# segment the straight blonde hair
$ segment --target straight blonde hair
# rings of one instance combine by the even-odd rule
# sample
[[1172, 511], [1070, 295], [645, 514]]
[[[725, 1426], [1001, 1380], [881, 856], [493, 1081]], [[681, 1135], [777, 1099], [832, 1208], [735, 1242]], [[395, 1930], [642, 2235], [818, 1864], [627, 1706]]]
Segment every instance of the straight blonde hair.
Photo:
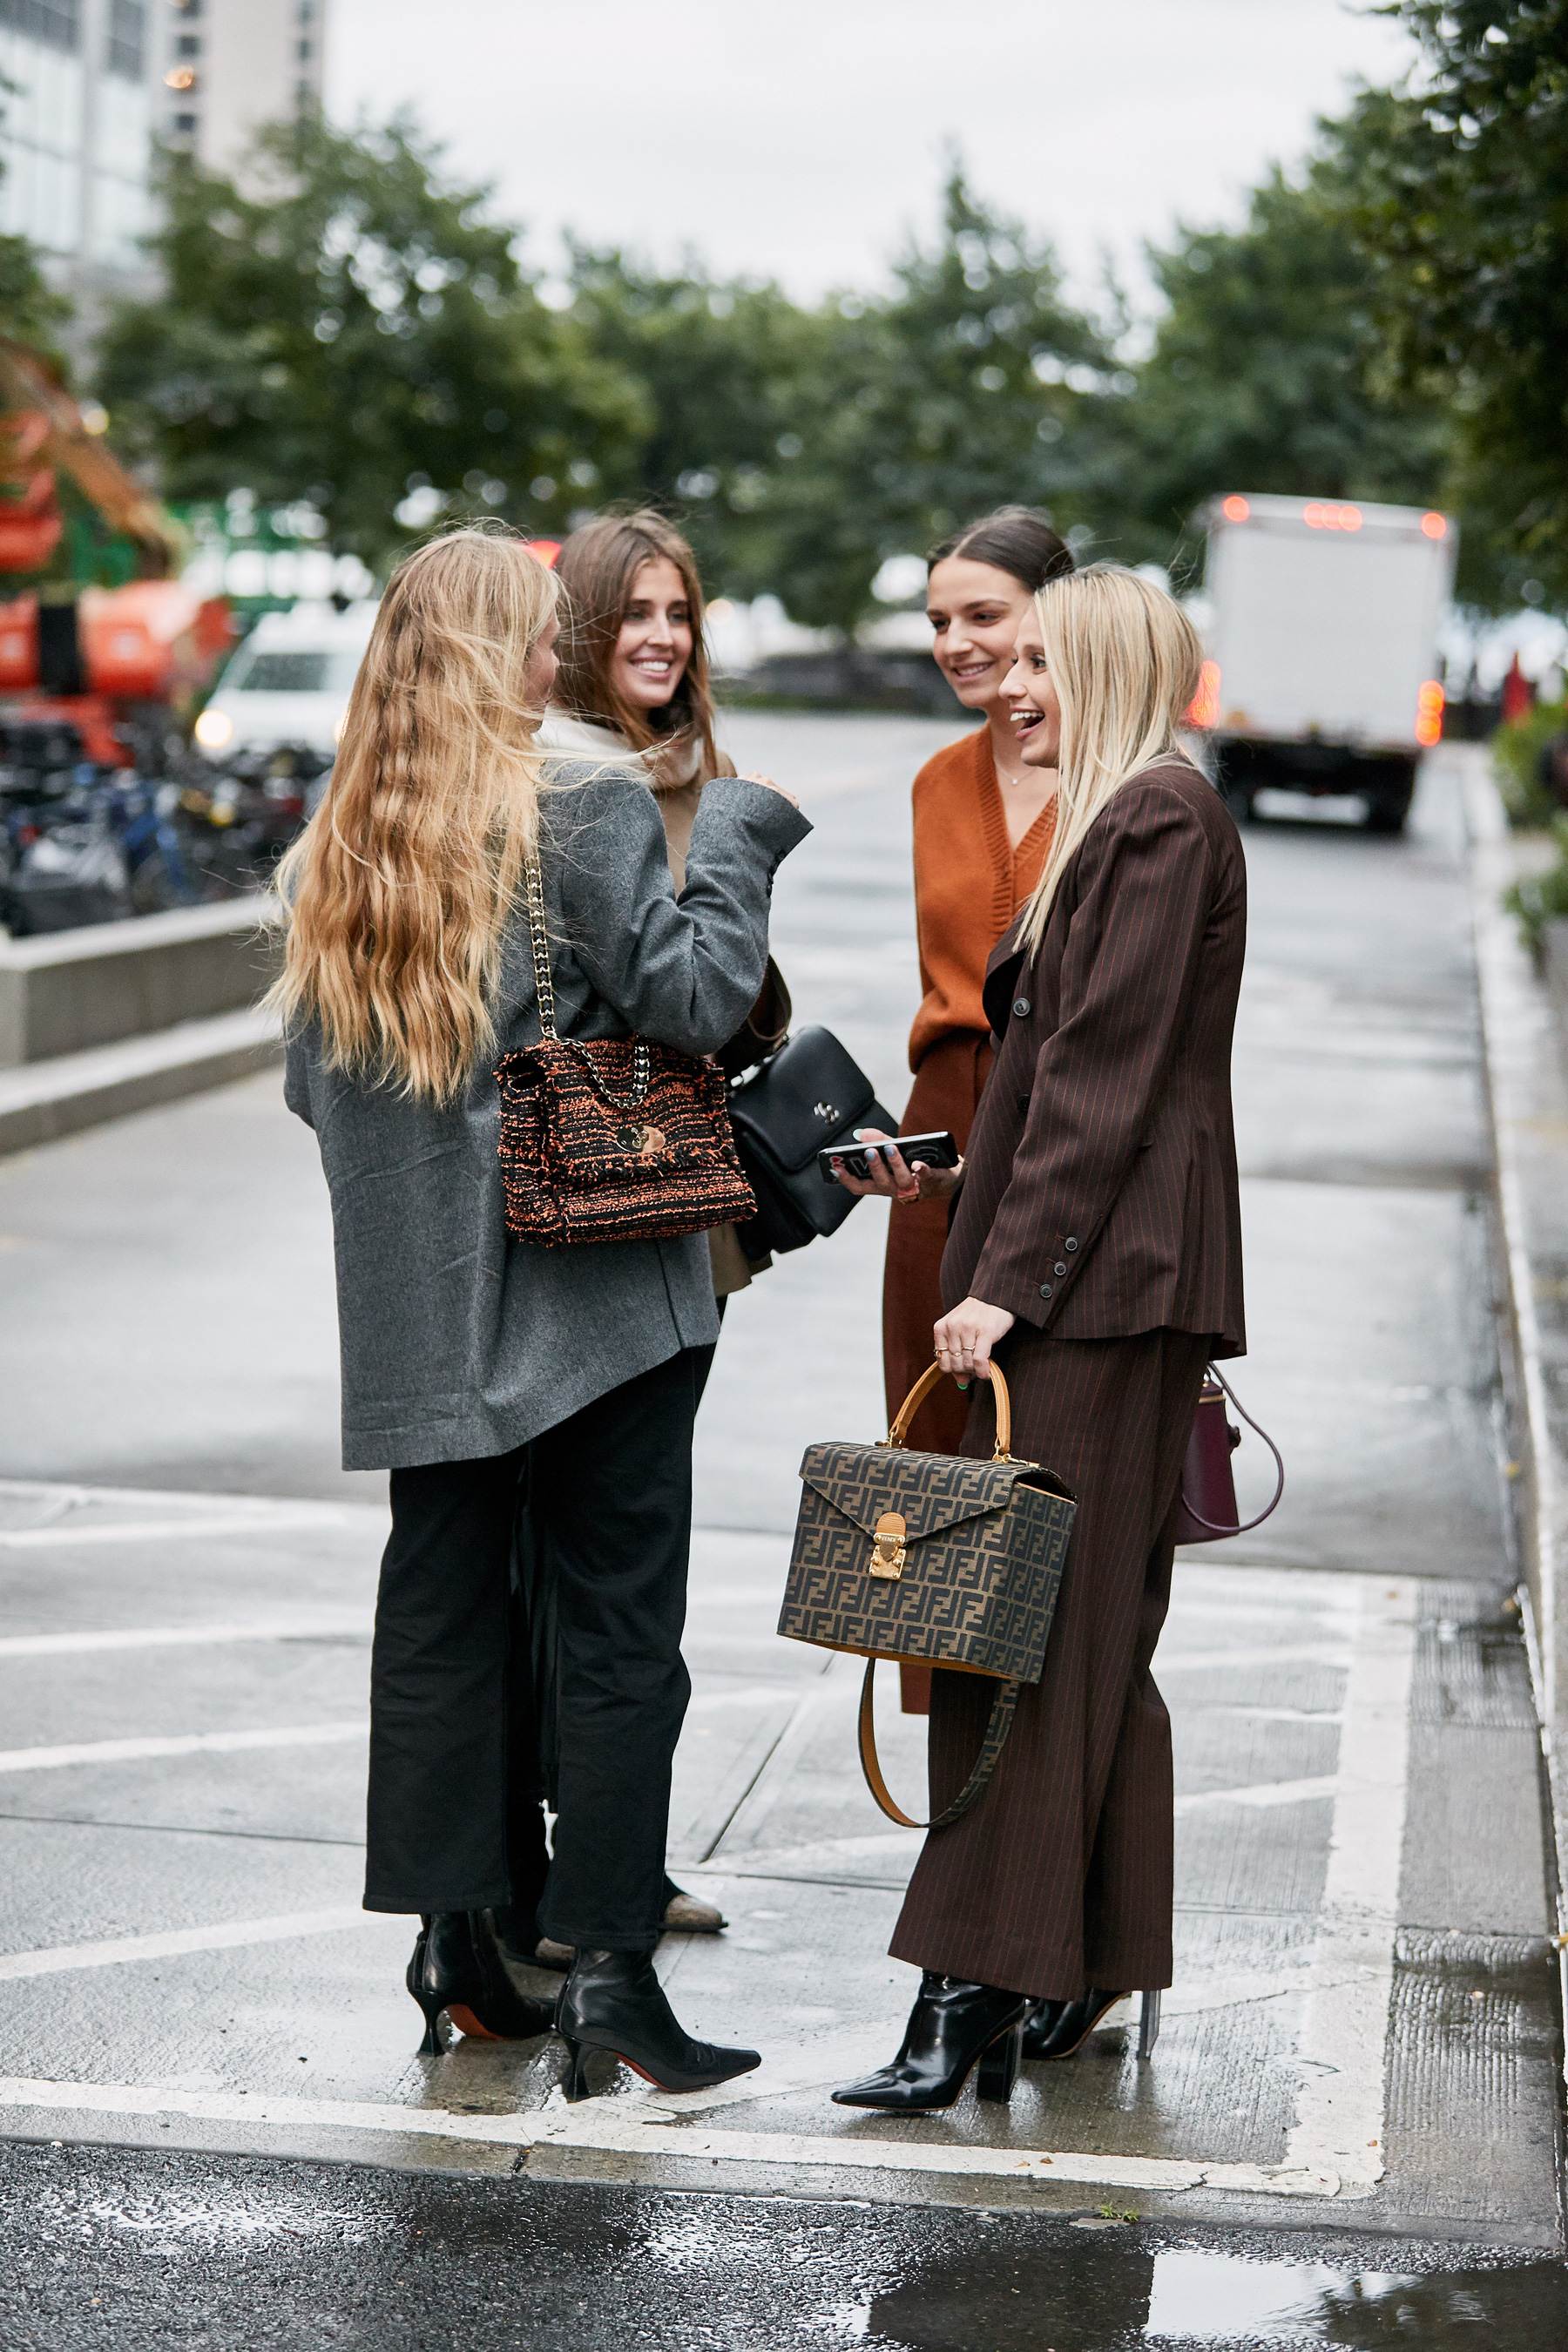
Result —
[[1179, 752], [1178, 730], [1198, 689], [1202, 659], [1201, 639], [1186, 614], [1163, 588], [1121, 565], [1101, 562], [1047, 583], [1034, 596], [1047, 666], [1061, 710], [1057, 820], [1046, 867], [1027, 908], [1020, 937], [1029, 955], [1038, 951], [1059, 879], [1089, 828], [1119, 788], [1144, 768]]
[[451, 1104], [495, 1039], [492, 1013], [504, 934], [526, 860], [537, 847], [542, 755], [533, 743], [542, 711], [531, 707], [528, 666], [558, 604], [557, 582], [516, 535], [468, 527], [436, 539], [405, 560], [390, 579], [346, 710], [338, 758], [323, 801], [279, 871], [289, 922], [284, 971], [268, 997], [289, 1026], [315, 1021], [326, 1066], [437, 1105]]

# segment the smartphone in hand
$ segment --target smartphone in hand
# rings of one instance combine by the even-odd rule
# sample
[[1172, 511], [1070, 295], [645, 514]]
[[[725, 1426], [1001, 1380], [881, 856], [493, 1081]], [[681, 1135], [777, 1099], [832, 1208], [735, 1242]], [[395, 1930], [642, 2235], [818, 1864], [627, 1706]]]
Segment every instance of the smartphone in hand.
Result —
[[[889, 1139], [909, 1165], [917, 1160], [927, 1167], [945, 1169], [956, 1168], [961, 1156], [951, 1130]], [[871, 1160], [886, 1152], [887, 1145], [853, 1140], [845, 1145], [824, 1148], [817, 1152], [818, 1169], [825, 1181], [837, 1182], [834, 1161], [840, 1161], [848, 1174], [864, 1182], [869, 1176]]]

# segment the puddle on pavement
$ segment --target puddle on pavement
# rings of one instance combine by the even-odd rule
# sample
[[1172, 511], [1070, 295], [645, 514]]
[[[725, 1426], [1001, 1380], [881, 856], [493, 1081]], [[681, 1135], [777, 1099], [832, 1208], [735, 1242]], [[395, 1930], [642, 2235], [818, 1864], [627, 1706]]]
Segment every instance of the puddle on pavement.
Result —
[[835, 2311], [829, 2333], [907, 2352], [1289, 2352], [1313, 2345], [1371, 2352], [1405, 2345], [1424, 2352], [1539, 2352], [1568, 2342], [1568, 2268], [1554, 2261], [1432, 2272], [1359, 2270], [1321, 2263], [1266, 2260], [1197, 2248], [1142, 2248], [1125, 2238], [1111, 2243], [1098, 2235], [1079, 2254], [1056, 2240], [1050, 2256], [1019, 2261], [1016, 2242], [995, 2265], [965, 2262], [963, 2277], [931, 2271], [889, 2293]]

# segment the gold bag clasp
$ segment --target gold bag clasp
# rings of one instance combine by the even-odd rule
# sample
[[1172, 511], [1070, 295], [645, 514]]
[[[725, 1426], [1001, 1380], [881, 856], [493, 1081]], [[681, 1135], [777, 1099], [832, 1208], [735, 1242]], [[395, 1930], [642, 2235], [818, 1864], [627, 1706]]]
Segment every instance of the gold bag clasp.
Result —
[[888, 1511], [879, 1518], [874, 1539], [870, 1572], [872, 1576], [887, 1580], [896, 1580], [900, 1577], [906, 1559], [906, 1521], [901, 1514]]

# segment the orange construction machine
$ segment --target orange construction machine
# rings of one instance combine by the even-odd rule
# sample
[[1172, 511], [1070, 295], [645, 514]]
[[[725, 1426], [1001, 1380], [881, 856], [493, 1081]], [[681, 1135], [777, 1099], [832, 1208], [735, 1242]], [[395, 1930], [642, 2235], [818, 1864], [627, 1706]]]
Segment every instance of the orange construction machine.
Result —
[[140, 577], [126, 585], [24, 593], [0, 605], [0, 719], [75, 727], [85, 757], [102, 766], [134, 766], [161, 742], [170, 709], [204, 687], [234, 638], [228, 609], [223, 599], [200, 600], [174, 575], [184, 550], [177, 527], [154, 499], [139, 488], [36, 352], [0, 336], [0, 575], [37, 572], [54, 558], [65, 530], [56, 482], [63, 473], [112, 531], [132, 545]]

